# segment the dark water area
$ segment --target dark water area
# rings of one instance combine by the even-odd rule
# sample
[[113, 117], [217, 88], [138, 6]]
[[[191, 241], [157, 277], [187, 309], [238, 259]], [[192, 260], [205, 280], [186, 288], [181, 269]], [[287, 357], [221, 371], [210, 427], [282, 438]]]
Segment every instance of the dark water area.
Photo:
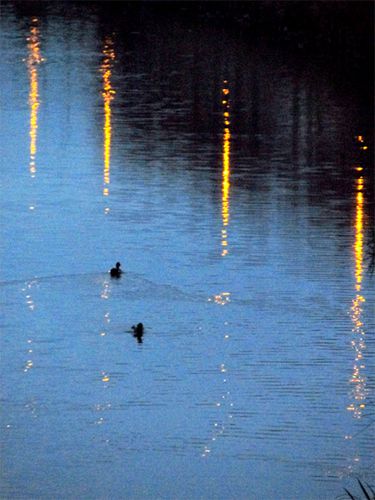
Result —
[[[345, 488], [359, 494], [357, 478], [374, 485], [374, 203], [373, 146], [373, 3], [362, 2], [3, 2], [1, 6], [1, 243], [1, 412], [1, 498], [168, 499], [303, 499], [340, 498]], [[107, 271], [119, 260], [125, 273], [117, 280]], [[132, 324], [144, 323], [143, 335], [133, 336]]]

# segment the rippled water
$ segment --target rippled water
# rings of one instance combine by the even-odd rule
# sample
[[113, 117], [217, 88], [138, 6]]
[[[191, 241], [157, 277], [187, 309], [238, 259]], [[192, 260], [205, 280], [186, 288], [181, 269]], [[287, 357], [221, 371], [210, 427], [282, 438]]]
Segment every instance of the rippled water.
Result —
[[[367, 159], [368, 141], [357, 88], [340, 87], [329, 72], [270, 47], [248, 44], [218, 30], [144, 18], [105, 16], [105, 9], [89, 4], [75, 4], [68, 15], [63, 4], [45, 4], [41, 7], [7, 3], [2, 11], [1, 60], [2, 266], [0, 287], [3, 308], [1, 347], [1, 498], [145, 498], [276, 499], [335, 498], [358, 477], [371, 483], [374, 464], [374, 282], [371, 274], [372, 180]], [[126, 272], [120, 280], [111, 279], [106, 271], [119, 259]], [[140, 321], [146, 326], [142, 344], [132, 337], [129, 328]]]

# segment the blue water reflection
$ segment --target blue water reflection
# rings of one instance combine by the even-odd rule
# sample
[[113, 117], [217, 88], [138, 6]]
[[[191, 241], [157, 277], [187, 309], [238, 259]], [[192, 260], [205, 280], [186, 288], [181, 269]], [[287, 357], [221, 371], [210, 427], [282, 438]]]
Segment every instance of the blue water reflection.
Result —
[[[360, 89], [340, 86], [328, 69], [257, 40], [250, 42], [212, 22], [154, 16], [146, 7], [74, 3], [68, 13], [63, 2], [35, 6], [6, 3], [2, 13], [1, 108], [3, 210], [1, 291], [3, 309], [1, 347], [2, 406], [1, 415], [2, 475], [1, 498], [329, 498], [339, 496], [357, 475], [370, 482], [375, 458], [371, 444], [373, 425], [374, 288], [370, 268], [373, 190], [369, 161], [371, 145], [362, 114]], [[126, 272], [120, 279], [111, 279], [108, 271], [120, 259]], [[130, 325], [145, 324], [141, 343], [133, 337]]]

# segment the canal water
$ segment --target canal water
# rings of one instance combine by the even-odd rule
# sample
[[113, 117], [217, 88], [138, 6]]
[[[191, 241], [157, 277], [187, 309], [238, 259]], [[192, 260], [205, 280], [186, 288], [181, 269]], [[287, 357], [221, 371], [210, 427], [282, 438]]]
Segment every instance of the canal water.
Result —
[[[249, 42], [211, 23], [195, 24], [181, 18], [165, 20], [118, 9], [113, 15], [99, 4], [27, 3], [4, 3], [1, 18], [1, 282], [1, 499], [329, 499], [342, 495], [345, 487], [357, 493], [357, 477], [370, 483], [374, 480], [374, 311], [372, 178], [369, 169], [369, 137], [360, 89], [335, 77], [334, 70], [267, 44], [261, 39]], [[142, 321], [146, 329], [141, 343], [131, 335], [131, 326]], [[125, 272], [120, 279], [111, 279], [107, 271], [119, 260]]]

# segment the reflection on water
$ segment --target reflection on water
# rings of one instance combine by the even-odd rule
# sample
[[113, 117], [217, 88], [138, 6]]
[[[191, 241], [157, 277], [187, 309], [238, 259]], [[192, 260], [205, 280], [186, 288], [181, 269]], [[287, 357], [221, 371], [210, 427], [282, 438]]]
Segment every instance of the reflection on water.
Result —
[[27, 64], [29, 75], [29, 95], [30, 117], [30, 129], [29, 133], [30, 137], [30, 152], [29, 169], [31, 177], [35, 177], [36, 171], [37, 136], [38, 122], [38, 109], [40, 105], [39, 95], [38, 72], [38, 65], [44, 60], [41, 55], [40, 46], [38, 22], [38, 18], [33, 18], [31, 22], [29, 37], [27, 38], [29, 54], [27, 60]]
[[216, 304], [224, 306], [230, 303], [230, 292], [222, 292], [222, 293], [214, 295], [213, 297], [209, 297], [208, 300], [210, 302], [215, 302]]
[[[228, 229], [230, 218], [230, 149], [231, 145], [230, 118], [230, 91], [228, 81], [224, 79], [221, 94], [222, 116], [223, 129], [222, 140], [222, 166], [221, 189], [221, 214], [222, 218], [221, 241], [221, 257], [227, 256], [229, 252]], [[230, 374], [224, 360], [218, 368], [220, 386], [219, 397], [213, 402], [214, 414], [209, 436], [208, 440], [204, 443], [201, 453], [201, 457], [204, 458], [210, 457], [216, 448], [217, 441], [228, 431], [228, 424], [232, 422], [234, 405], [229, 388]], [[209, 302], [213, 302], [218, 305], [224, 306], [230, 303], [231, 292], [221, 292], [208, 299]], [[222, 343], [227, 344], [229, 338], [228, 327], [228, 322], [224, 321], [224, 334], [221, 340]], [[227, 347], [222, 345], [221, 348], [224, 353]]]
[[222, 225], [221, 237], [222, 252], [221, 254], [224, 258], [228, 253], [228, 229], [230, 213], [230, 140], [231, 136], [230, 131], [229, 93], [230, 93], [227, 80], [224, 80], [224, 87], [222, 90], [223, 120], [224, 128], [222, 150]]
[[[36, 279], [25, 282], [23, 287], [21, 289], [22, 293], [25, 297], [26, 306], [30, 312], [34, 312], [36, 308], [36, 304], [34, 294], [33, 292], [40, 286]], [[26, 373], [34, 367], [34, 362], [32, 358], [33, 356], [33, 340], [29, 337], [26, 342], [27, 346], [26, 347], [27, 353], [26, 355], [27, 359], [24, 364], [23, 368], [23, 372]]]
[[[354, 336], [351, 344], [355, 353], [355, 358], [353, 367], [353, 371], [350, 382], [354, 386], [351, 392], [353, 402], [346, 408], [353, 413], [354, 418], [361, 418], [366, 405], [365, 403], [366, 395], [366, 382], [364, 352], [366, 348], [365, 335], [365, 329], [362, 318], [363, 308], [362, 306], [365, 302], [365, 298], [362, 293], [362, 285], [364, 270], [364, 186], [364, 178], [362, 176], [355, 180], [355, 216], [354, 220], [355, 238], [353, 247], [354, 253], [355, 273], [354, 271], [356, 296], [352, 299], [351, 318], [353, 325], [353, 332]], [[357, 137], [360, 143], [364, 143], [362, 135]]]
[[[134, 22], [126, 15], [112, 16], [112, 8], [122, 10], [123, 1], [104, 9], [96, 2], [81, 3], [68, 14], [58, 2], [42, 4], [43, 16], [22, 15], [24, 2], [7, 2], [3, 40], [7, 49], [0, 63], [6, 100], [0, 125], [5, 165], [4, 237], [0, 242], [4, 262], [0, 284], [4, 306], [1, 375], [4, 382], [2, 446], [5, 451], [0, 496], [7, 498], [105, 498], [110, 483], [112, 498], [247, 498], [253, 489], [254, 497], [279, 498], [336, 498], [350, 458], [355, 456], [352, 471], [361, 473], [373, 463], [364, 429], [369, 418], [372, 386], [370, 366], [374, 345], [369, 307], [373, 294], [365, 270], [365, 230], [369, 225], [370, 179], [365, 163], [354, 170], [351, 152], [360, 114], [353, 88], [337, 93], [329, 75], [277, 52], [227, 35], [219, 36], [213, 24], [207, 30], [163, 21]], [[122, 259], [128, 271], [121, 280], [111, 280], [105, 263]], [[140, 347], [127, 329], [141, 320], [147, 327], [147, 341]], [[32, 184], [39, 211], [20, 210]], [[25, 167], [30, 155], [30, 175], [36, 176], [36, 154], [45, 167], [34, 183]], [[356, 138], [360, 156], [367, 155], [365, 135]], [[47, 64], [41, 65], [40, 40]], [[116, 190], [112, 183], [116, 164]], [[136, 14], [145, 12], [135, 3]], [[27, 66], [20, 60], [26, 52]], [[24, 25], [29, 37], [26, 48]]]
[[[201, 451], [201, 458], [207, 458], [215, 454], [216, 446], [220, 447], [219, 440], [221, 438], [229, 436], [231, 431], [235, 425], [233, 417], [234, 407], [235, 406], [230, 388], [231, 386], [231, 371], [226, 361], [226, 354], [229, 349], [229, 341], [230, 337], [229, 330], [229, 322], [224, 320], [223, 329], [223, 334], [220, 340], [221, 345], [220, 350], [222, 353], [223, 359], [219, 366], [215, 369], [215, 374], [218, 378], [219, 390], [215, 400], [210, 405], [213, 410], [212, 421], [210, 427], [209, 437], [205, 442]], [[213, 299], [209, 299], [210, 303], [213, 300], [216, 305], [225, 305], [230, 303], [230, 293], [226, 292], [214, 296]]]
[[30, 311], [34, 311], [35, 307], [35, 302], [31, 294], [32, 293], [32, 289], [34, 286], [38, 286], [38, 281], [36, 280], [32, 280], [30, 281], [25, 283], [25, 287], [22, 288], [22, 292], [26, 292], [25, 299], [26, 297], [26, 302], [27, 306]]
[[[103, 300], [107, 301], [110, 297], [111, 293], [111, 281], [108, 275], [104, 279], [100, 296]], [[103, 320], [104, 326], [100, 331], [100, 336], [104, 338], [107, 334], [107, 328], [111, 320], [110, 319], [110, 314], [109, 309], [105, 310]]]
[[357, 140], [360, 144], [360, 150], [364, 151], [368, 150], [368, 146], [365, 143], [364, 136], [360, 135], [359, 134], [356, 138]]
[[356, 207], [355, 230], [355, 241], [354, 245], [355, 263], [355, 288], [357, 292], [361, 292], [361, 287], [363, 276], [363, 263], [364, 241], [364, 213], [363, 209], [364, 205], [364, 179], [362, 176], [356, 180]]
[[[103, 319], [99, 334], [102, 339], [101, 346], [100, 345], [101, 350], [105, 351], [107, 347], [108, 337], [108, 332], [110, 327], [111, 321], [110, 307], [108, 303], [112, 292], [112, 281], [108, 273], [103, 279], [100, 297], [105, 303], [105, 308], [103, 312]], [[100, 378], [103, 383], [98, 389], [98, 396], [103, 398], [107, 394], [111, 378], [109, 370], [102, 369], [100, 372]], [[100, 412], [111, 407], [111, 403], [107, 402], [96, 403], [95, 410]], [[101, 425], [105, 423], [105, 419], [103, 415], [94, 420], [95, 425]], [[104, 361], [104, 366], [108, 366], [108, 361]]]
[[[111, 82], [112, 68], [115, 55], [112, 38], [109, 36], [105, 38], [102, 53], [104, 57], [101, 65], [102, 81], [102, 93], [104, 108], [103, 141], [103, 157], [104, 161], [103, 172], [103, 196], [109, 196], [110, 174], [111, 148], [111, 137], [112, 133], [111, 116], [111, 103], [114, 98], [115, 92]], [[108, 206], [103, 210], [107, 215], [110, 210]]]

